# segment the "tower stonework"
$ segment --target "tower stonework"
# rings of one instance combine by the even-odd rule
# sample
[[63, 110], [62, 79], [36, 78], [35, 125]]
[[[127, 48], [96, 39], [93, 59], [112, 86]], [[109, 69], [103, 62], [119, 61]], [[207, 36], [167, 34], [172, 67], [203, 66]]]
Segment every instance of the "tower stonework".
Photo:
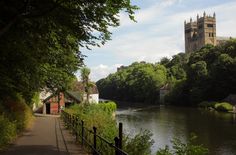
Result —
[[207, 44], [211, 44], [215, 46], [217, 44], [216, 33], [216, 17], [214, 12], [213, 16], [206, 15], [205, 11], [202, 17], [199, 17], [197, 14], [197, 21], [193, 21], [191, 17], [190, 22], [186, 23], [186, 21], [184, 22], [185, 36], [185, 51], [186, 53], [190, 53], [200, 49], [201, 48]]

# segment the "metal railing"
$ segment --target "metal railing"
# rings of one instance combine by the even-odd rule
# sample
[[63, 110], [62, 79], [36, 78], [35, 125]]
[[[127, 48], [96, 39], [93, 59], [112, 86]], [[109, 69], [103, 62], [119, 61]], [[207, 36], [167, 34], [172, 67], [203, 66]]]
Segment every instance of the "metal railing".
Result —
[[61, 116], [66, 125], [67, 126], [71, 129], [74, 135], [75, 133], [76, 141], [80, 141], [81, 145], [91, 149], [93, 154], [94, 155], [128, 155], [127, 153], [122, 150], [122, 128], [122, 123], [119, 123], [119, 136], [114, 138], [114, 143], [110, 142], [105, 138], [97, 134], [97, 129], [98, 128], [94, 127], [91, 129], [86, 128], [84, 125], [84, 121], [79, 119], [79, 117], [75, 115], [70, 114], [64, 111], [61, 111]]

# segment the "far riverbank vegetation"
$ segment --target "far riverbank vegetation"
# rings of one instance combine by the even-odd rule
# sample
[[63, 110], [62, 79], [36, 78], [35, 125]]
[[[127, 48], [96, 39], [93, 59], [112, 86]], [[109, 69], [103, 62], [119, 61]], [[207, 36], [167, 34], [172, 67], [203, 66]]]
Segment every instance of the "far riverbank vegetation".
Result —
[[[236, 39], [232, 39], [218, 46], [207, 45], [199, 50], [190, 54], [184, 53], [175, 54], [171, 59], [165, 57], [160, 60], [160, 62], [155, 63], [139, 62], [135, 62], [128, 66], [123, 66], [115, 73], [111, 74], [105, 78], [98, 81], [97, 84], [101, 98], [132, 102], [142, 102], [144, 105], [148, 103], [156, 104], [160, 104], [159, 100], [160, 96], [160, 89], [165, 86], [169, 92], [165, 97], [165, 103], [178, 106], [196, 106], [200, 103], [202, 108], [204, 102], [208, 102], [212, 103], [221, 102], [230, 94], [236, 94]], [[223, 103], [220, 107], [218, 103], [211, 108], [225, 112], [223, 109], [232, 110], [232, 108], [228, 106], [228, 103]]]

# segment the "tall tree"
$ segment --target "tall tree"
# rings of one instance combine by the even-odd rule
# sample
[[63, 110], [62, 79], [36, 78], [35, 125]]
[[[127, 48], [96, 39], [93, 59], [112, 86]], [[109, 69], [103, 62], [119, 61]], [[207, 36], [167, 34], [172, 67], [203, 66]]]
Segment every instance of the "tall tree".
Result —
[[84, 68], [81, 68], [80, 72], [81, 74], [81, 78], [84, 88], [84, 90], [86, 94], [86, 102], [84, 103], [89, 103], [90, 90], [91, 86], [89, 78], [90, 70], [90, 69], [86, 67], [82, 67]]

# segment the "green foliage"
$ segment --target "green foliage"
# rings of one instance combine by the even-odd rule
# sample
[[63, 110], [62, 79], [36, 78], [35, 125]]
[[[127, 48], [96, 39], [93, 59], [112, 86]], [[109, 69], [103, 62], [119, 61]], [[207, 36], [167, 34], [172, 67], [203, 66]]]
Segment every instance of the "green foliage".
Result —
[[39, 107], [41, 102], [40, 99], [40, 93], [38, 92], [36, 92], [33, 97], [31, 102], [33, 102], [30, 104], [35, 104], [36, 107]]
[[154, 103], [158, 102], [159, 98], [159, 88], [164, 85], [167, 81], [167, 72], [166, 68], [162, 65], [158, 64], [154, 64], [142, 62], [138, 63], [137, 61], [129, 66], [120, 70], [114, 74], [110, 74], [107, 78], [99, 80], [96, 84], [97, 84], [100, 95], [103, 98], [107, 98], [111, 99], [128, 101], [139, 102]]
[[225, 98], [230, 94], [236, 94], [235, 84], [236, 85], [236, 39], [231, 39], [225, 43], [217, 46], [207, 45], [199, 50], [189, 54], [180, 53], [172, 57], [172, 59], [162, 58], [159, 64], [154, 64], [142, 62], [138, 63], [136, 62], [128, 66], [121, 69], [117, 72], [108, 76], [104, 79], [99, 80], [97, 84], [101, 97], [103, 98], [136, 102], [145, 102], [154, 103], [159, 100], [159, 95], [158, 97], [160, 87], [167, 83], [171, 86], [171, 90], [166, 97], [165, 101], [177, 105], [183, 104], [188, 105], [196, 105], [202, 101], [211, 100], [219, 101]]
[[91, 1], [73, 0], [32, 0], [28, 1], [22, 0], [11, 0], [9, 1], [1, 1], [0, 4], [1, 9], [0, 14], [0, 71], [0, 97], [4, 97], [5, 95], [13, 92], [22, 94], [27, 103], [30, 104], [34, 93], [39, 91], [44, 88], [48, 88], [52, 91], [65, 90], [73, 79], [78, 68], [82, 66], [84, 57], [80, 51], [80, 47], [100, 46], [110, 39], [111, 33], [107, 27], [115, 27], [119, 26], [119, 17], [117, 16], [122, 10], [127, 13], [131, 20], [134, 20], [134, 12], [138, 7], [131, 5], [130, 1], [125, 0], [115, 1], [109, 0], [105, 1], [89, 0]]
[[8, 97], [3, 100], [5, 101], [2, 101], [3, 107], [4, 107], [4, 111], [3, 111], [7, 118], [15, 123], [17, 128], [17, 131], [20, 132], [24, 129], [28, 127], [28, 126], [32, 120], [33, 119], [32, 115], [32, 111], [28, 105], [27, 105], [25, 101], [22, 97], [21, 95], [17, 94], [14, 96]]
[[96, 128], [97, 126], [97, 133], [101, 135], [112, 141], [113, 141], [113, 139], [117, 134], [116, 122], [112, 116], [112, 111], [113, 113], [116, 109], [116, 105], [114, 102], [111, 102], [107, 103], [101, 103], [97, 104], [81, 105], [76, 104], [72, 105], [69, 109], [64, 110], [68, 112], [76, 115], [80, 117], [79, 118], [85, 122], [85, 127], [89, 128], [87, 129], [92, 129], [94, 125]]
[[[236, 85], [236, 56], [235, 54], [236, 40], [232, 39], [225, 43], [217, 46], [207, 45], [198, 51], [191, 53], [187, 59], [186, 63], [182, 63], [182, 65], [177, 66], [181, 68], [186, 72], [186, 79], [183, 78], [180, 83], [175, 79], [179, 76], [174, 75], [176, 68], [173, 72], [173, 64], [171, 63], [172, 59], [167, 65], [165, 65], [170, 72], [170, 75], [175, 77], [168, 78], [172, 81], [173, 88], [167, 98], [170, 103], [179, 104], [183, 102], [187, 103], [191, 103], [191, 105], [195, 105], [203, 101], [209, 100], [213, 100], [218, 101], [223, 99], [230, 94], [235, 94], [236, 92], [234, 85]], [[178, 58], [175, 62], [180, 62]]]
[[168, 146], [164, 146], [166, 147], [163, 149], [158, 150], [156, 154], [157, 155], [173, 155], [170, 150]]
[[[118, 130], [116, 126], [116, 122], [114, 118], [112, 116], [111, 111], [115, 110], [113, 104], [116, 104], [113, 102], [107, 104], [107, 103], [83, 105], [79, 105], [77, 104], [73, 105], [67, 109], [65, 111], [72, 114], [77, 115], [80, 119], [84, 121], [84, 125], [87, 130], [83, 131], [85, 132], [89, 130], [92, 130], [94, 126], [95, 127], [97, 128], [97, 134], [101, 136], [111, 142], [114, 142], [114, 136], [115, 138], [118, 134]], [[104, 153], [105, 154], [113, 154], [113, 150], [109, 149], [110, 147], [108, 146], [98, 138], [97, 145], [97, 149]], [[86, 140], [87, 139], [92, 145], [93, 141], [93, 135], [88, 133], [84, 133], [87, 134]], [[80, 132], [81, 128], [76, 129]]]
[[175, 137], [172, 141], [173, 146], [173, 150], [172, 150], [167, 146], [163, 149], [158, 150], [156, 154], [157, 155], [207, 155], [208, 153], [208, 149], [204, 148], [202, 145], [198, 145], [194, 144], [194, 142], [197, 137], [193, 135], [192, 136], [188, 142], [187, 143], [183, 143], [180, 139], [176, 138]]
[[232, 111], [233, 109], [233, 105], [229, 104], [231, 103], [223, 102], [210, 102], [204, 101], [199, 104], [198, 105], [199, 107], [204, 108], [209, 108], [214, 109], [218, 111], [229, 112], [227, 111]]
[[227, 112], [228, 111], [232, 111], [233, 109], [233, 107], [230, 103], [224, 102], [220, 103], [216, 103], [214, 106], [214, 108], [218, 111], [223, 111]]
[[128, 136], [125, 136], [123, 144], [124, 143], [123, 149], [126, 150], [124, 151], [131, 155], [150, 155], [151, 153], [151, 147], [154, 143], [154, 140], [151, 139], [152, 134], [151, 132], [147, 130], [143, 130], [143, 131], [136, 135], [132, 138]]
[[86, 101], [83, 102], [88, 103], [89, 103], [89, 101], [90, 89], [91, 89], [93, 85], [91, 84], [89, 79], [90, 69], [86, 67], [84, 67], [80, 69], [80, 74], [83, 86], [84, 86], [84, 92], [86, 95]]
[[103, 103], [95, 104], [104, 111], [110, 114], [111, 114], [116, 111], [117, 107], [116, 103], [112, 101], [107, 102]]
[[12, 122], [7, 118], [3, 115], [0, 115], [0, 132], [1, 130], [0, 135], [0, 150], [2, 150], [6, 145], [7, 144], [10, 142], [16, 137], [17, 133], [16, 124], [13, 122]]
[[29, 127], [30, 124], [33, 118], [31, 109], [30, 108], [25, 102], [21, 95], [17, 94], [3, 98], [0, 102], [0, 150], [2, 149], [10, 142], [15, 138], [18, 133], [22, 132], [25, 128]]
[[169, 93], [165, 96], [165, 100], [168, 104], [169, 103], [176, 105], [183, 105], [187, 103], [188, 102], [187, 98], [188, 94], [187, 90], [188, 91], [186, 87], [187, 83], [185, 80], [180, 80], [182, 81], [177, 81], [175, 82], [173, 87]]

